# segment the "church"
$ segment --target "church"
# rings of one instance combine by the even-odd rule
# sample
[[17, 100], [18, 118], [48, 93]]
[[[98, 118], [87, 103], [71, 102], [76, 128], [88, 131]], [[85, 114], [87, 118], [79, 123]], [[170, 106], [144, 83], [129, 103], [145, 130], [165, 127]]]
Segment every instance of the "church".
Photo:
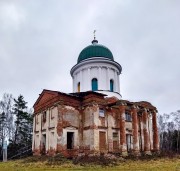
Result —
[[34, 105], [33, 126], [33, 137], [32, 150], [34, 155], [47, 155], [52, 156], [58, 153], [60, 153], [66, 157], [72, 157], [83, 154], [89, 154], [110, 153], [119, 154], [122, 156], [132, 155], [151, 154], [159, 151], [159, 144], [157, 124], [157, 108], [147, 101], [133, 102], [127, 100], [123, 100], [120, 91], [120, 76], [122, 69], [121, 65], [115, 61], [112, 53], [107, 47], [99, 44], [94, 35], [94, 37], [92, 44], [84, 48], [80, 53], [78, 57], [77, 62], [71, 69], [70, 73], [72, 77], [73, 87], [72, 93], [65, 93], [58, 91], [44, 89], [39, 96]]

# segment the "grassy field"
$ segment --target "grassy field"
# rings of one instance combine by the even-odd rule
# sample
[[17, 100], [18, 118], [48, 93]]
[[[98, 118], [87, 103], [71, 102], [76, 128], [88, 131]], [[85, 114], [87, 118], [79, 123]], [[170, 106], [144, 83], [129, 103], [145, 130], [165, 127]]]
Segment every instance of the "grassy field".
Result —
[[129, 159], [124, 161], [120, 161], [115, 167], [115, 165], [109, 166], [96, 165], [92, 164], [86, 164], [82, 166], [82, 164], [76, 164], [75, 166], [71, 160], [67, 160], [64, 162], [56, 164], [54, 163], [50, 163], [46, 160], [42, 161], [34, 161], [30, 159], [25, 159], [12, 161], [4, 162], [0, 162], [0, 171], [52, 171], [50, 170], [55, 171], [61, 170], [59, 171], [81, 170], [79, 171], [88, 170], [101, 171], [105, 170], [130, 171], [180, 171], [180, 155], [179, 157], [171, 158], [160, 158], [144, 160], [133, 160]]

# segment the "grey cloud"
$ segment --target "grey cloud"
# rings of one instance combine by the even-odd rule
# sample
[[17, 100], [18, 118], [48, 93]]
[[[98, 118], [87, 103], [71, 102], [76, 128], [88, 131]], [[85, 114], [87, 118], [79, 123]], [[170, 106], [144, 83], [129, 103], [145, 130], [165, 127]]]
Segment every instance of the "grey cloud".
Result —
[[9, 92], [16, 96], [22, 93], [31, 107], [44, 87], [45, 88], [67, 92], [72, 92], [72, 83], [69, 71], [72, 66], [76, 64], [79, 53], [85, 46], [89, 45], [93, 37], [92, 31], [97, 28], [97, 38], [101, 44], [106, 45], [112, 52], [116, 61], [122, 65], [123, 69], [120, 81], [121, 91], [124, 99], [128, 99], [133, 101], [144, 100], [148, 100], [158, 108], [160, 113], [166, 113], [179, 110], [180, 93], [179, 89], [180, 81], [180, 71], [179, 67], [180, 59], [180, 25], [179, 21], [180, 13], [179, 9], [180, 5], [180, 1], [173, 0], [145, 1], [139, 0], [135, 1], [131, 0], [123, 1], [119, 0], [111, 1], [85, 1], [81, 0], [73, 1], [45, 1], [41, 0], [37, 1], [4, 1], [0, 1], [0, 93]]

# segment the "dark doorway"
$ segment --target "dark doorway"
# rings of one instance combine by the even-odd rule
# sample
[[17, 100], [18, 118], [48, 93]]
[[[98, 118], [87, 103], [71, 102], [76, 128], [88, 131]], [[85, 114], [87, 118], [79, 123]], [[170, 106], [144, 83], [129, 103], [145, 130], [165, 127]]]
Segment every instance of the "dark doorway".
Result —
[[73, 149], [74, 141], [74, 132], [67, 132], [67, 149]]

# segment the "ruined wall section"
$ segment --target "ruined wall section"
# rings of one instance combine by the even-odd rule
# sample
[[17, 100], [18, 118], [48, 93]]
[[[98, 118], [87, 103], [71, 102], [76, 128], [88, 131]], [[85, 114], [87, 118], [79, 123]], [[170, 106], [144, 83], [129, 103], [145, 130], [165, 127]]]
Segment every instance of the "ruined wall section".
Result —
[[89, 151], [94, 152], [99, 150], [99, 132], [98, 128], [100, 120], [99, 119], [99, 104], [102, 105], [102, 104], [104, 101], [104, 100], [103, 96], [97, 95], [88, 95], [83, 99], [83, 103], [82, 104], [84, 108], [83, 115], [83, 143], [85, 151], [91, 150]]
[[67, 140], [68, 133], [73, 133], [71, 148], [77, 151], [79, 148], [79, 130], [78, 132], [79, 126], [79, 121], [80, 123], [79, 116], [80, 114], [78, 110], [71, 106], [61, 105], [58, 106], [57, 131], [57, 152], [61, 152], [62, 153], [66, 156], [68, 156], [68, 148], [67, 144], [68, 142], [68, 138]]
[[83, 129], [83, 144], [85, 149], [91, 150], [95, 150], [97, 145], [95, 143], [95, 141], [94, 143], [96, 137], [94, 137], [95, 135], [94, 133], [97, 128], [98, 124], [97, 121], [96, 117], [97, 119], [97, 107], [98, 109], [97, 105], [90, 105], [92, 106], [87, 106], [84, 110], [83, 115], [84, 113], [84, 119], [83, 124], [84, 122]]
[[[72, 98], [63, 93], [45, 90], [44, 90], [36, 102], [34, 106], [35, 111], [34, 115], [33, 130], [33, 140], [34, 138], [33, 147], [34, 155], [38, 155], [42, 154], [53, 155], [57, 152], [58, 152], [58, 142], [63, 141], [63, 146], [67, 141], [68, 140], [61, 138], [59, 141], [58, 137], [59, 119], [59, 104], [65, 104], [64, 110], [65, 110], [63, 122], [60, 128], [65, 129], [70, 126], [70, 128], [68, 129], [75, 128], [76, 132], [75, 136], [76, 138], [73, 145], [78, 147], [78, 142], [77, 137], [79, 137], [78, 134], [79, 119], [79, 115], [77, 110], [75, 110], [75, 107], [80, 105], [80, 102], [76, 99], [78, 98]], [[69, 107], [68, 104], [72, 104]], [[65, 135], [68, 132], [66, 131]], [[73, 116], [75, 117], [71, 117], [71, 115]]]
[[[134, 102], [136, 103], [120, 100], [116, 101], [116, 99], [112, 98], [107, 101], [103, 96], [93, 93], [87, 93], [85, 96], [73, 97], [64, 94], [56, 93], [48, 93], [47, 97], [42, 97], [47, 95], [45, 91], [40, 97], [43, 98], [36, 101], [35, 110], [33, 121], [33, 143], [32, 147], [35, 155], [45, 154], [48, 155], [54, 155], [57, 153], [61, 153], [68, 157], [74, 156], [81, 152], [85, 153], [104, 152], [111, 152], [120, 153], [124, 155], [131, 153], [138, 156], [140, 151], [146, 154], [151, 154], [152, 151], [159, 151], [159, 144], [156, 115], [156, 108], [147, 102]], [[126, 114], [130, 114], [133, 121], [126, 119]], [[69, 144], [67, 141], [73, 141]]]
[[119, 128], [119, 124], [118, 120], [119, 118], [118, 113], [118, 109], [112, 108], [107, 108], [106, 110], [107, 122], [107, 126], [108, 130], [107, 128], [108, 144], [107, 142], [108, 147], [108, 151], [111, 152], [119, 152], [120, 147], [119, 149], [120, 144], [119, 139], [120, 135]]

